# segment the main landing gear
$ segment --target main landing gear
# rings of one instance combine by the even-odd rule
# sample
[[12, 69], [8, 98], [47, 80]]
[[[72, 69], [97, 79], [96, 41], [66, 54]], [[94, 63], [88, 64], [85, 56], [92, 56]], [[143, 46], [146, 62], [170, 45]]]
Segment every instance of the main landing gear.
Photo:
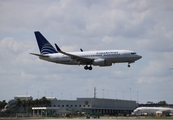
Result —
[[130, 63], [128, 63], [128, 67], [130, 67]]
[[87, 65], [83, 68], [86, 70], [92, 70], [92, 66], [90, 64], [89, 68]]

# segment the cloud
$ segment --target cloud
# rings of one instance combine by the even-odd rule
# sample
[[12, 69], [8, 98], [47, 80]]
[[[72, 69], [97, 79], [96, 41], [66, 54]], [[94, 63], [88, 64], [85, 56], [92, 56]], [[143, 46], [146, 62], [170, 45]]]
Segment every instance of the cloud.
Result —
[[0, 44], [1, 50], [5, 50], [2, 52], [12, 53], [10, 52], [16, 53], [18, 51], [18, 47], [20, 46], [16, 41], [15, 42], [13, 38], [8, 37], [3, 39], [0, 41]]
[[[173, 98], [168, 95], [173, 94], [167, 91], [173, 91], [172, 86], [172, 71], [168, 69], [172, 66], [173, 54], [173, 44], [172, 39], [173, 35], [172, 16], [173, 9], [171, 0], [166, 2], [162, 1], [151, 1], [147, 0], [139, 1], [114, 0], [104, 1], [82, 0], [84, 1], [77, 0], [39, 1], [24, 1], [19, 0], [15, 1], [0, 1], [0, 16], [4, 16], [0, 20], [0, 76], [1, 83], [0, 87], [1, 95], [0, 100], [5, 99], [12, 99], [12, 97], [18, 94], [25, 94], [27, 92], [37, 99], [38, 90], [41, 97], [46, 93], [48, 97], [53, 95], [52, 94], [58, 98], [61, 98], [61, 92], [63, 95], [63, 99], [69, 99], [71, 94], [72, 99], [79, 97], [84, 97], [88, 96], [93, 97], [93, 88], [97, 87], [97, 96], [103, 98], [103, 88], [106, 96], [104, 97], [115, 98], [115, 91], [117, 91], [117, 95], [119, 99], [122, 99], [123, 90], [125, 99], [129, 99], [129, 89], [132, 89], [132, 97], [135, 101], [137, 92], [138, 90], [140, 94], [139, 100], [144, 103], [148, 100], [155, 102], [157, 102], [163, 99], [173, 104]], [[132, 50], [143, 56], [142, 59], [131, 65], [131, 68], [127, 68], [127, 64], [116, 64], [110, 67], [96, 67], [91, 71], [87, 71], [83, 70], [83, 66], [69, 66], [56, 64], [43, 61], [36, 57], [29, 54], [30, 52], [39, 53], [39, 52], [33, 31], [39, 30], [52, 44], [56, 43], [65, 51], [80, 51], [79, 48], [81, 48], [85, 51], [89, 50], [114, 49], [127, 49]], [[162, 91], [159, 95], [157, 91]], [[2, 93], [7, 90], [6, 94]]]

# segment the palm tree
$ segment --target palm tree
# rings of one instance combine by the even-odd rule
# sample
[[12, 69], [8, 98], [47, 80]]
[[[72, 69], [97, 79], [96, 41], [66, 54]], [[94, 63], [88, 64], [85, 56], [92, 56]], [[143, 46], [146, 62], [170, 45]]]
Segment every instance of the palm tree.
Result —
[[50, 106], [51, 104], [50, 100], [47, 100], [46, 98], [46, 106]]
[[50, 101], [45, 98], [47, 97], [42, 97], [40, 100], [41, 105], [45, 107], [49, 106], [50, 105]]
[[27, 112], [26, 110], [27, 113], [30, 112], [30, 108], [32, 105], [32, 100], [27, 100], [26, 102], [26, 106], [27, 110], [26, 108]]
[[22, 104], [22, 101], [19, 99], [18, 99], [15, 101], [18, 109], [18, 113], [19, 111], [19, 109]]
[[39, 106], [39, 101], [40, 100], [36, 99], [34, 101], [34, 106], [38, 106], [37, 107]]
[[25, 113], [26, 112], [26, 108], [27, 102], [26, 100], [22, 100], [22, 105], [24, 109]]

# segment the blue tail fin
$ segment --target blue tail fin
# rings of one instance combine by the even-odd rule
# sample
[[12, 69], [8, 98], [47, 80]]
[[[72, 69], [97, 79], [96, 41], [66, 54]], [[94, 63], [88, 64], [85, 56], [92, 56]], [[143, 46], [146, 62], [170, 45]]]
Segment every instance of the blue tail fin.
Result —
[[35, 31], [35, 33], [34, 31], [35, 35], [38, 45], [39, 49], [41, 54], [48, 54], [53, 53], [57, 53], [57, 51], [55, 49], [46, 39], [39, 31]]

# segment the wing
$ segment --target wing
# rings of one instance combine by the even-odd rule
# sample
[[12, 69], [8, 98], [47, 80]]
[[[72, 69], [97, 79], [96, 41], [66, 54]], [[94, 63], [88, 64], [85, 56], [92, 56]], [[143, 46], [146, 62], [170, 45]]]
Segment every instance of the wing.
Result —
[[57, 45], [56, 43], [55, 46], [58, 52], [68, 56], [72, 58], [71, 59], [75, 60], [76, 61], [80, 63], [78, 64], [87, 64], [85, 65], [89, 64], [92, 64], [94, 60], [95, 59], [86, 58], [75, 55], [67, 53], [61, 50]]

